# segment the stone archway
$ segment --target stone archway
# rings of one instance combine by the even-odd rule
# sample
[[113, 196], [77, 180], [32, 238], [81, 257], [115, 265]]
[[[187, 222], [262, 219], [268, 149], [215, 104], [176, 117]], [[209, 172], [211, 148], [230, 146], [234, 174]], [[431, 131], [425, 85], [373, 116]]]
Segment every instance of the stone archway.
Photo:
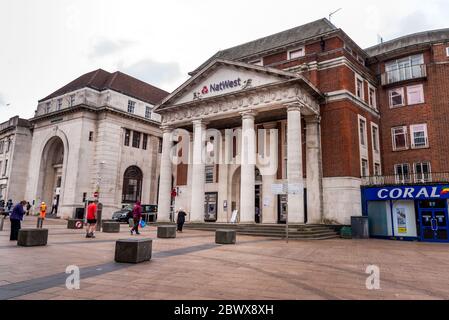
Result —
[[122, 202], [128, 204], [133, 204], [138, 201], [142, 201], [142, 194], [143, 172], [139, 167], [135, 166], [130, 166], [124, 173], [123, 181]]
[[47, 141], [42, 153], [38, 184], [38, 190], [39, 200], [46, 203], [48, 208], [47, 210], [51, 210], [53, 201], [56, 197], [58, 207], [63, 185], [65, 168], [64, 169], [65, 150], [63, 141], [59, 136], [54, 136]]

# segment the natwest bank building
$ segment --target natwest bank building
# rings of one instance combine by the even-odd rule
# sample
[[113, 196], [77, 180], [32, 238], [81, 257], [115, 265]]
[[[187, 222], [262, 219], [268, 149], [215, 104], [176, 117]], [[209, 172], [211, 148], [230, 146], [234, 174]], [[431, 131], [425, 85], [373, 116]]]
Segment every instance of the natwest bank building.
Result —
[[[393, 64], [386, 64], [391, 57], [390, 48], [397, 54], [396, 47], [361, 49], [343, 30], [337, 28], [325, 18], [308, 24], [219, 52], [190, 74], [191, 78], [157, 106], [157, 112], [161, 114], [164, 133], [162, 152], [159, 197], [159, 219], [168, 221], [172, 210], [185, 209], [191, 222], [244, 223], [276, 224], [288, 222], [298, 224], [350, 224], [351, 216], [368, 215], [367, 200], [362, 196], [366, 189], [402, 185], [396, 181], [379, 180], [389, 174], [395, 176], [405, 171], [393, 171], [396, 164], [388, 143], [397, 132], [388, 127], [403, 124], [392, 124], [387, 108], [387, 101], [398, 101], [397, 95], [388, 91], [395, 75], [387, 76], [382, 74], [395, 70]], [[447, 115], [447, 101], [440, 105], [440, 114]], [[413, 127], [418, 144], [422, 126]], [[415, 100], [417, 89], [412, 87], [409, 96]], [[424, 121], [409, 119], [412, 125], [422, 125]], [[403, 56], [413, 52], [408, 44]], [[411, 64], [420, 62], [413, 57]]]

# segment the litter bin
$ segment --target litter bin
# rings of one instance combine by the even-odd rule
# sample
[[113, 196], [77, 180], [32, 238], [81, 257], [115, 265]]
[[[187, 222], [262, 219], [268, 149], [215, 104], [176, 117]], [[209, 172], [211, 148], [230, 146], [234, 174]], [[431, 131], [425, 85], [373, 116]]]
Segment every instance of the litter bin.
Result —
[[76, 208], [75, 215], [75, 219], [80, 220], [84, 220], [85, 210], [84, 208]]
[[355, 239], [369, 239], [369, 224], [368, 217], [364, 217], [359, 216], [355, 217], [351, 217], [352, 238]]

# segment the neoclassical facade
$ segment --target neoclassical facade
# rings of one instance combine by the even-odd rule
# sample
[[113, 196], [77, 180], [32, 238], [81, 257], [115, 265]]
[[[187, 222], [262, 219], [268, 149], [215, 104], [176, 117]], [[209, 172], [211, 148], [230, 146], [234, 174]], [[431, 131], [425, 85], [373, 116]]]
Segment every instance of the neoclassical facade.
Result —
[[82, 76], [39, 102], [34, 119], [29, 120], [33, 125], [33, 137], [31, 146], [26, 191], [26, 199], [33, 200], [35, 204], [42, 202], [51, 203], [55, 197], [58, 202], [58, 217], [73, 217], [79, 208], [84, 208], [86, 201], [97, 197], [103, 205], [103, 218], [109, 218], [125, 204], [132, 204], [139, 200], [146, 204], [157, 204], [160, 133], [160, 117], [153, 113], [153, 106], [168, 93], [119, 72], [109, 73], [100, 69]]

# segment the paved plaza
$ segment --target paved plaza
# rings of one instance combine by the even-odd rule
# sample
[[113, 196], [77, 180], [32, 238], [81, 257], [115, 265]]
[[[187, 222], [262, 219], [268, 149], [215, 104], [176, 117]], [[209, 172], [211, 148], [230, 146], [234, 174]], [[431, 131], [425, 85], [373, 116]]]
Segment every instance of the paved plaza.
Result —
[[[119, 264], [114, 263], [115, 240], [130, 237], [128, 226], [122, 225], [121, 234], [109, 234], [97, 233], [97, 239], [86, 239], [83, 230], [67, 230], [65, 221], [49, 220], [44, 223], [50, 231], [48, 246], [32, 248], [17, 247], [16, 242], [9, 242], [9, 221], [5, 220], [5, 230], [0, 233], [0, 299], [43, 299], [48, 300], [98, 299], [102, 300], [119, 299], [221, 300], [248, 299], [274, 300], [323, 299], [449, 299], [449, 245], [411, 242], [399, 242], [378, 240], [358, 241], [353, 240], [293, 241], [287, 244], [284, 240], [243, 236], [238, 236], [237, 246], [223, 246], [214, 244], [214, 233], [187, 230], [175, 239], [156, 239], [156, 227], [145, 228], [140, 237], [153, 238], [153, 259], [149, 262], [137, 265]], [[381, 290], [366, 290], [366, 268], [370, 265], [377, 265], [380, 269]], [[65, 285], [68, 276], [65, 272], [68, 265], [78, 266], [81, 271], [81, 290], [68, 290]], [[25, 217], [24, 227], [35, 227], [35, 218]]]

